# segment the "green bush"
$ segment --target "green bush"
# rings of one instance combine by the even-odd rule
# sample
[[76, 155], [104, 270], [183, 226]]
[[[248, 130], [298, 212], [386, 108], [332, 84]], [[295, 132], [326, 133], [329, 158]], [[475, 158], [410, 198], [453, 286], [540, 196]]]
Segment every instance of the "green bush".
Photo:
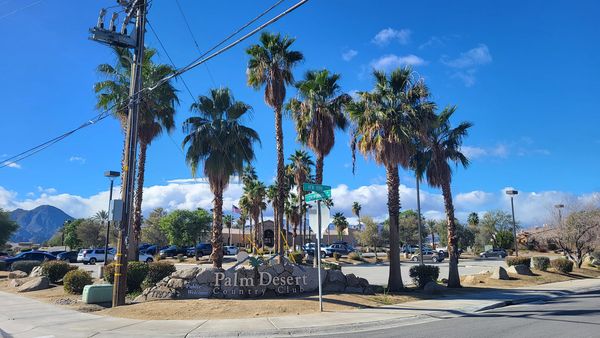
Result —
[[531, 258], [529, 257], [506, 257], [506, 263], [508, 266], [521, 265], [531, 266]]
[[111, 263], [105, 266], [104, 265], [103, 280], [111, 284], [114, 284], [114, 277], [115, 267], [115, 263]]
[[550, 260], [548, 257], [542, 256], [535, 256], [537, 257], [532, 257], [531, 262], [531, 267], [538, 270], [542, 271], [546, 271], [550, 265]]
[[153, 286], [160, 281], [166, 277], [170, 276], [176, 270], [175, 266], [171, 263], [167, 262], [153, 262], [148, 264], [148, 271], [146, 276], [142, 284], [142, 290]]
[[334, 252], [333, 255], [333, 259], [334, 257], [335, 261], [339, 261], [340, 257], [341, 259], [341, 254], [337, 252]]
[[148, 273], [149, 269], [148, 264], [143, 262], [133, 261], [128, 263], [127, 276], [127, 288], [128, 292], [136, 291], [141, 289], [141, 285]]
[[563, 258], [557, 258], [559, 259], [552, 260], [550, 263], [551, 267], [556, 271], [560, 273], [569, 273], [573, 271], [573, 266], [574, 266], [573, 262], [567, 259]]
[[11, 264], [11, 271], [15, 271], [17, 270], [25, 272], [25, 273], [30, 274], [34, 267], [42, 265], [41, 264], [41, 262], [33, 260], [26, 260], [22, 261], [17, 261]]
[[361, 257], [360, 253], [353, 251], [355, 252], [351, 252], [348, 254], [348, 258], [352, 260], [362, 261], [362, 255]]
[[341, 270], [341, 266], [339, 264], [331, 262], [322, 262], [321, 265], [323, 269], [336, 270]]
[[294, 262], [298, 264], [302, 263], [303, 257], [304, 257], [304, 253], [301, 251], [295, 251], [289, 254], [289, 258]]
[[82, 270], [76, 269], [78, 270], [73, 270], [66, 273], [63, 279], [64, 290], [68, 293], [75, 294], [81, 294], [85, 286], [93, 284], [93, 280], [89, 272]]
[[58, 261], [49, 261], [45, 262], [41, 265], [42, 269], [42, 275], [49, 277], [50, 282], [55, 283], [62, 279], [69, 271], [77, 269], [77, 266], [72, 266], [68, 263], [63, 261]]
[[439, 267], [430, 265], [413, 265], [409, 270], [409, 275], [413, 281], [419, 288], [423, 288], [427, 283], [432, 281], [436, 282], [439, 276]]

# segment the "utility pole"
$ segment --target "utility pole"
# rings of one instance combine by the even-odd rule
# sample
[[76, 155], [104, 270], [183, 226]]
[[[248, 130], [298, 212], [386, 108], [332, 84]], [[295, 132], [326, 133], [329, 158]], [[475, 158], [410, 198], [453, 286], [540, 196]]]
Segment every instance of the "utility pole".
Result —
[[[117, 14], [113, 13], [108, 29], [104, 29], [103, 19], [106, 12], [104, 8], [100, 13], [97, 27], [91, 29], [92, 39], [109, 45], [135, 49], [131, 68], [130, 93], [129, 97], [127, 130], [125, 143], [124, 160], [125, 165], [122, 174], [122, 192], [123, 210], [119, 230], [115, 268], [113, 296], [112, 303], [113, 307], [125, 305], [127, 266], [127, 249], [129, 229], [131, 224], [133, 209], [137, 147], [139, 104], [142, 89], [141, 64], [144, 57], [144, 39], [147, 5], [146, 0], [134, 0], [130, 1], [118, 0], [119, 4], [126, 6], [127, 15], [123, 22], [120, 33], [116, 33], [116, 24]], [[127, 26], [135, 15], [135, 29], [132, 35], [127, 35]]]

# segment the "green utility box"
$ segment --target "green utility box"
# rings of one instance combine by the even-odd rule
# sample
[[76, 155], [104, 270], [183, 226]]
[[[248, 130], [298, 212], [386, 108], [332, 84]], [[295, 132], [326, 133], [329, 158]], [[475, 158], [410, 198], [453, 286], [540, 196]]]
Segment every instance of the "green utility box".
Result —
[[92, 285], [85, 285], [82, 296], [82, 301], [87, 304], [109, 303], [112, 302], [112, 298], [113, 286], [112, 284], [96, 284]]

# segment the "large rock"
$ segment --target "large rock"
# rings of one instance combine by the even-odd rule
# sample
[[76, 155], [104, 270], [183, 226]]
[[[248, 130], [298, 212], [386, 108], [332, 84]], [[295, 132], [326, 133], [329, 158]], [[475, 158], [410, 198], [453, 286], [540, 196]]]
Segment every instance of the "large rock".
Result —
[[43, 276], [42, 272], [42, 268], [41, 266], [37, 266], [33, 268], [29, 276], [30, 277], [39, 277]]
[[16, 288], [22, 285], [28, 281], [25, 279], [12, 279], [11, 281], [10, 279], [9, 286], [15, 288]]
[[48, 288], [50, 283], [49, 284], [49, 280], [47, 277], [43, 276], [44, 277], [36, 277], [33, 279], [25, 283], [20, 286], [19, 287], [17, 291], [20, 292], [27, 292], [41, 290]]
[[325, 284], [323, 288], [325, 292], [343, 292], [346, 288], [346, 276], [339, 270], [329, 270]]
[[530, 266], [518, 264], [520, 265], [514, 265], [508, 268], [507, 271], [509, 273], [521, 275], [532, 275], [532, 272], [529, 267]]
[[508, 280], [510, 279], [508, 274], [506, 270], [502, 267], [495, 267], [492, 272], [491, 279], [504, 280]]
[[194, 267], [192, 268], [183, 270], [179, 270], [173, 273], [172, 276], [176, 278], [189, 280], [195, 277], [200, 269], [199, 267]]
[[426, 294], [438, 294], [444, 292], [445, 289], [447, 288], [433, 281], [429, 281], [424, 287], [423, 292]]
[[167, 287], [154, 287], [149, 290], [145, 296], [145, 300], [160, 300], [173, 299], [177, 298], [177, 292], [174, 290]]
[[8, 277], [8, 279], [17, 279], [24, 278], [28, 276], [27, 273], [19, 270], [17, 270], [9, 272]]
[[469, 275], [464, 278], [463, 283], [468, 284], [473, 284], [477, 283], [477, 276], [475, 275]]

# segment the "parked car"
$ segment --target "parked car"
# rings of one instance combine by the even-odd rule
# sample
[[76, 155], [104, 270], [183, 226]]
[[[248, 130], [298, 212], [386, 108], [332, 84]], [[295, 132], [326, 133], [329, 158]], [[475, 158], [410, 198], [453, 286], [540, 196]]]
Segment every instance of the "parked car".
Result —
[[[304, 252], [310, 256], [313, 256], [314, 258], [315, 252], [316, 243], [306, 243], [303, 247]], [[321, 246], [320, 250], [321, 254], [321, 258], [325, 258], [327, 256], [326, 245], [322, 243], [321, 242]]]
[[35, 260], [41, 262], [49, 260], [56, 260], [55, 256], [43, 251], [29, 251], [25, 252], [22, 252], [12, 257], [7, 258], [3, 260], [6, 264], [6, 269], [9, 269], [11, 264], [17, 261]]
[[4, 252], [0, 252], [0, 260], [2, 260], [10, 257], [10, 255], [8, 253]]
[[[84, 249], [80, 250], [77, 256], [77, 262], [80, 262], [84, 264], [94, 264], [97, 262], [104, 262], [105, 252], [105, 248], [99, 249]], [[115, 249], [109, 247], [107, 256], [107, 260], [110, 261], [114, 260], [115, 253]]]
[[61, 253], [65, 252], [67, 250], [57, 250], [53, 251], [46, 251], [49, 253], [55, 256], [57, 256]]
[[418, 246], [416, 245], [410, 245], [406, 244], [402, 247], [401, 251], [402, 253], [406, 253], [413, 254], [418, 250]]
[[151, 245], [147, 246], [141, 246], [139, 250], [141, 254], [142, 252], [152, 256], [156, 255], [159, 251], [157, 245]]
[[[445, 256], [441, 255], [437, 252], [432, 251], [434, 250], [425, 249], [424, 251], [423, 249], [423, 261], [441, 262], [443, 261]], [[418, 262], [420, 257], [418, 249], [411, 257], [412, 262]]]
[[172, 257], [176, 256], [180, 254], [185, 255], [188, 253], [186, 248], [181, 248], [177, 246], [173, 245], [166, 248], [160, 250], [159, 255], [163, 258], [168, 257]]
[[490, 249], [486, 251], [481, 253], [480, 252], [480, 257], [485, 258], [498, 257], [502, 259], [506, 257], [507, 255], [506, 251], [503, 249]]
[[186, 255], [189, 257], [194, 257], [196, 253], [196, 248], [198, 251], [198, 256], [210, 255], [212, 252], [212, 245], [209, 243], [200, 243], [196, 245], [196, 247], [192, 246], [186, 249]]
[[239, 251], [239, 249], [235, 246], [224, 246], [224, 254], [227, 255], [237, 255]]
[[351, 252], [355, 251], [355, 250], [352, 246], [345, 244], [333, 244], [325, 248], [326, 254], [328, 256], [333, 256], [333, 254], [337, 252], [341, 255], [347, 255]]
[[58, 260], [66, 261], [70, 263], [77, 263], [78, 251], [67, 251], [58, 254], [57, 257]]
[[143, 262], [150, 263], [154, 261], [154, 257], [153, 256], [146, 253], [140, 251], [138, 260], [141, 262]]

